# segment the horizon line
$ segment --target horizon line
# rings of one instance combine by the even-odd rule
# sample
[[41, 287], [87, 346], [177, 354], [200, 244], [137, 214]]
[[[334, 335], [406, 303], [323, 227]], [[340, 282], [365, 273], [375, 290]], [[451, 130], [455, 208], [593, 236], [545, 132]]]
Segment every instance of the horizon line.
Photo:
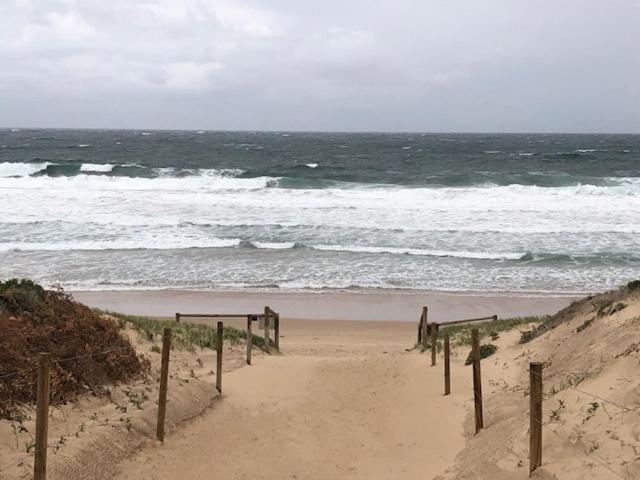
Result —
[[0, 126], [0, 131], [43, 130], [70, 130], [93, 131], [105, 131], [179, 132], [234, 133], [288, 133], [311, 134], [409, 134], [432, 135], [640, 135], [640, 132], [587, 132], [555, 131], [460, 131], [451, 130], [445, 131], [407, 130], [315, 130], [259, 129], [227, 129], [185, 128], [133, 128], [103, 127], [38, 127], [16, 126]]

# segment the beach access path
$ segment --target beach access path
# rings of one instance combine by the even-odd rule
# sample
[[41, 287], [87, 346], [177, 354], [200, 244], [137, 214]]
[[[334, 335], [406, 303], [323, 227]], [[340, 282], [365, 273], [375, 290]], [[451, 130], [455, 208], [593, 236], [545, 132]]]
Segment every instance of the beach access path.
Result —
[[[373, 321], [340, 322], [315, 320], [296, 321], [283, 319], [281, 345], [282, 355], [257, 358], [253, 366], [236, 370], [226, 375], [223, 398], [197, 418], [180, 426], [166, 438], [164, 444], [149, 444], [120, 466], [118, 479], [192, 479], [207, 478], [234, 479], [430, 479], [445, 471], [465, 444], [464, 425], [472, 400], [471, 377], [465, 368], [452, 368], [453, 396], [443, 397], [442, 367], [427, 367], [428, 356], [407, 350], [415, 343], [416, 323]], [[464, 358], [452, 358], [452, 364], [461, 366]]]

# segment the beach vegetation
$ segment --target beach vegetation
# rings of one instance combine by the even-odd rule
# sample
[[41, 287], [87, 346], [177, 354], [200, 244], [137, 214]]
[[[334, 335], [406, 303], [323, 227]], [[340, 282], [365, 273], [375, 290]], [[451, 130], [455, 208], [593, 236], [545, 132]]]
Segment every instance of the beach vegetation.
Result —
[[543, 321], [546, 317], [532, 316], [525, 317], [517, 317], [505, 319], [491, 320], [485, 322], [462, 324], [447, 326], [446, 323], [441, 326], [438, 332], [438, 338], [442, 338], [445, 332], [449, 334], [452, 346], [467, 346], [471, 345], [471, 331], [476, 328], [479, 330], [480, 338], [490, 337], [494, 341], [498, 338], [500, 333], [509, 331], [520, 327], [538, 324]]
[[[494, 354], [497, 350], [497, 346], [493, 344], [489, 343], [490, 344], [484, 344], [480, 345], [480, 359], [484, 359], [489, 357]], [[470, 365], [473, 361], [473, 353], [474, 352], [470, 351], [465, 361], [465, 365]]]
[[626, 286], [627, 290], [631, 291], [632, 292], [636, 291], [640, 291], [640, 280], [633, 280], [635, 281], [630, 281]]
[[51, 404], [56, 405], [72, 400], [80, 393], [106, 394], [106, 386], [130, 380], [148, 371], [149, 363], [139, 358], [129, 339], [122, 335], [116, 324], [88, 307], [75, 301], [61, 289], [48, 290], [28, 279], [11, 279], [0, 283], [0, 376], [5, 379], [0, 385], [0, 418], [10, 419], [26, 405], [36, 403], [35, 379], [37, 374], [39, 352], [48, 352], [51, 356]]
[[594, 319], [593, 318], [588, 320], [587, 320], [582, 324], [576, 328], [576, 333], [579, 333], [587, 328], [593, 323]]
[[[108, 311], [103, 313], [114, 318], [117, 323], [123, 321], [148, 340], [153, 342], [159, 353], [160, 349], [154, 342], [161, 340], [164, 329], [169, 327], [172, 331], [172, 346], [193, 352], [196, 347], [212, 349], [216, 348], [217, 331], [215, 327], [210, 325], [183, 321], [175, 322], [174, 320], [131, 315]], [[226, 325], [223, 329], [223, 340], [235, 345], [246, 341], [247, 334], [245, 330]], [[258, 335], [252, 335], [252, 344], [259, 348], [264, 348], [264, 338]], [[151, 351], [156, 351], [153, 346]]]
[[566, 408], [566, 403], [564, 400], [560, 399], [558, 401], [558, 406], [556, 409], [552, 409], [550, 416], [550, 421], [559, 421], [561, 416], [562, 411]]

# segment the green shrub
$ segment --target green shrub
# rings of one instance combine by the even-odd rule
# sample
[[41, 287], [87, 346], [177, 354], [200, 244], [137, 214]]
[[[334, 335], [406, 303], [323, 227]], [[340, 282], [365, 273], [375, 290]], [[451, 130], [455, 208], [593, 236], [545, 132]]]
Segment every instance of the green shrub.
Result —
[[584, 330], [592, 324], [593, 320], [594, 319], [590, 319], [588, 320], [587, 320], [581, 325], [577, 327], [576, 332], [577, 333], [579, 333]]
[[[483, 359], [487, 358], [492, 355], [497, 351], [497, 346], [490, 344], [484, 344], [480, 346], [480, 358]], [[465, 365], [470, 365], [473, 361], [473, 352], [471, 351], [465, 361]]]
[[635, 280], [630, 282], [626, 286], [629, 291], [635, 291], [640, 290], [640, 280]]
[[534, 329], [523, 331], [521, 333], [521, 337], [519, 343], [522, 344], [527, 343], [534, 339], [535, 337], [536, 330], [534, 327]]

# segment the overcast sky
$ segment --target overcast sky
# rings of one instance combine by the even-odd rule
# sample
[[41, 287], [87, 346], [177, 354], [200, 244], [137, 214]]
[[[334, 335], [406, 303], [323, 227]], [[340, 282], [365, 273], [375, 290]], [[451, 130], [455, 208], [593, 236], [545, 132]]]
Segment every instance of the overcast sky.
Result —
[[303, 130], [640, 132], [640, 0], [326, 0], [316, 1], [294, 0], [233, 1], [219, 0], [0, 0], [0, 126], [45, 127]]

